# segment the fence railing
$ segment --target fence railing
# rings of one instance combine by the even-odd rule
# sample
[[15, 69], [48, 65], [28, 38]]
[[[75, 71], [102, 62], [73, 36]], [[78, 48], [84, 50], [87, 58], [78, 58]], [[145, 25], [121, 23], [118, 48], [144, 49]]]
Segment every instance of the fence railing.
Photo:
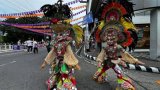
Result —
[[[23, 45], [18, 45], [4, 44], [0, 44], [0, 51], [7, 50], [18, 50], [27, 49], [27, 46], [22, 44]], [[38, 46], [39, 48], [44, 47], [44, 44], [38, 44]]]
[[1, 44], [0, 47], [0, 51], [3, 50], [13, 50], [13, 45], [9, 44]]

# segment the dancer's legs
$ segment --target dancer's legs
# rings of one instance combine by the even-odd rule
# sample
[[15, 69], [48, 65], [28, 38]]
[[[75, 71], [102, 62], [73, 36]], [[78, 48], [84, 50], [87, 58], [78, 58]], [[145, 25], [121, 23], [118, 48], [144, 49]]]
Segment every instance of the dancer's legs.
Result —
[[121, 86], [118, 86], [124, 89], [128, 89], [135, 90], [134, 85], [133, 87], [132, 81], [128, 78], [123, 76], [121, 68], [117, 65], [115, 65], [115, 66], [111, 68], [114, 70], [117, 75], [118, 80], [118, 84]]

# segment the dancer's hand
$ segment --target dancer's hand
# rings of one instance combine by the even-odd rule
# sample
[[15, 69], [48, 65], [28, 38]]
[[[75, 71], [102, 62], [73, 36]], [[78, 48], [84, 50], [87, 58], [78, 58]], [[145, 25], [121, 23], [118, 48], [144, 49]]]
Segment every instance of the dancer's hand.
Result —
[[145, 63], [141, 61], [137, 60], [136, 63], [137, 64], [139, 64], [144, 65]]
[[126, 63], [122, 60], [121, 60], [119, 64], [120, 64], [124, 67], [127, 67]]
[[57, 64], [53, 64], [52, 63], [51, 68], [54, 68], [56, 65]]
[[40, 67], [42, 71], [45, 67], [46, 65], [46, 62], [44, 61], [41, 66], [42, 67]]
[[102, 65], [101, 61], [100, 63], [99, 61], [97, 67], [101, 67]]
[[81, 70], [80, 66], [78, 64], [74, 67], [78, 70]]

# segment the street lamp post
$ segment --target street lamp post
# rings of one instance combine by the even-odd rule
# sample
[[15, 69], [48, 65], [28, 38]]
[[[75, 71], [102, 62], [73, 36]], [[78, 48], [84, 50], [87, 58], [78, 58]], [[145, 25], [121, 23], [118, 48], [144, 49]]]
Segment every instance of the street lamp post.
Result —
[[[89, 28], [88, 24], [86, 24], [85, 37], [85, 47], [88, 52], [89, 50], [89, 35], [90, 37], [89, 32]], [[89, 0], [85, 1], [80, 1], [80, 3], [87, 3], [87, 15], [89, 13], [91, 8], [92, 0]]]

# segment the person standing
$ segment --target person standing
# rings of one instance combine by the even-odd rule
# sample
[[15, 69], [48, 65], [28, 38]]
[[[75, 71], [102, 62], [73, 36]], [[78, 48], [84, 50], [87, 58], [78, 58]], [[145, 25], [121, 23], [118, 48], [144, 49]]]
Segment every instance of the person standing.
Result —
[[21, 40], [18, 40], [17, 45], [17, 49], [20, 50]]
[[33, 50], [34, 54], [37, 53], [38, 53], [38, 45], [37, 40], [36, 42], [33, 38]]
[[32, 53], [32, 48], [33, 44], [32, 39], [31, 41], [29, 37], [29, 40], [26, 41], [27, 45], [27, 49], [28, 53]]
[[76, 44], [74, 39], [72, 42], [72, 45], [73, 51], [76, 51]]
[[47, 40], [45, 44], [47, 49], [48, 54], [49, 53], [51, 49], [51, 44], [50, 40]]

